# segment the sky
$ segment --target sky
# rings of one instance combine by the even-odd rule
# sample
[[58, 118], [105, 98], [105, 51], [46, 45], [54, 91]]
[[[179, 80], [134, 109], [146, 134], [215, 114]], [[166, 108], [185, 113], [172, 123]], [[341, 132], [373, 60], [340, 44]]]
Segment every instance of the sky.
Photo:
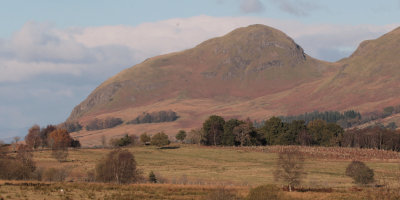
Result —
[[33, 1], [23, 0], [0, 0], [0, 139], [8, 141], [14, 136], [24, 136], [32, 125], [37, 124], [41, 126], [61, 123], [67, 118], [74, 107], [82, 101], [101, 83], [122, 70], [133, 66], [150, 57], [171, 52], [192, 48], [204, 40], [223, 35], [237, 28], [254, 24], [263, 24], [279, 29], [295, 40], [310, 56], [327, 61], [336, 61], [351, 55], [361, 41], [376, 38], [400, 26], [400, 0], [387, 0], [383, 1], [371, 0], [197, 0], [89, 0], [82, 1], [74, 0], [37, 0]]

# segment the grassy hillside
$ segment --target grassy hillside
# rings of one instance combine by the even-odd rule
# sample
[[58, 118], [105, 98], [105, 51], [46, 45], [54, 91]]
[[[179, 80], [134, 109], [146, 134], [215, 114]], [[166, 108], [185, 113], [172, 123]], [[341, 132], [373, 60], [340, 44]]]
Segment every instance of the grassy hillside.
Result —
[[[328, 63], [316, 60], [305, 54], [302, 48], [286, 35], [280, 31], [263, 25], [254, 25], [237, 29], [224, 36], [206, 41], [194, 48], [184, 51], [150, 58], [139, 64], [123, 71], [106, 81], [90, 94], [88, 98], [75, 108], [68, 120], [78, 120], [85, 124], [88, 120], [105, 115], [119, 116], [125, 119], [130, 120], [143, 112], [147, 112], [151, 109], [158, 110], [176, 109], [179, 115], [187, 110], [181, 108], [188, 104], [194, 104], [198, 101], [207, 101], [208, 105], [204, 107], [194, 106], [190, 110], [196, 115], [201, 115], [218, 112], [224, 113], [224, 115], [242, 115], [247, 110], [251, 109], [250, 105], [256, 105], [259, 98], [270, 101], [282, 96], [281, 92], [297, 92], [294, 87], [307, 87], [307, 83], [312, 83], [329, 74], [335, 72], [337, 68]], [[270, 105], [262, 104], [260, 109], [267, 111], [275, 108]], [[198, 122], [183, 115], [182, 119], [189, 120], [189, 124]], [[286, 110], [281, 103], [277, 109], [280, 113]], [[232, 109], [231, 113], [226, 113], [233, 107], [237, 107]], [[205, 108], [209, 108], [205, 112], [201, 110]]]

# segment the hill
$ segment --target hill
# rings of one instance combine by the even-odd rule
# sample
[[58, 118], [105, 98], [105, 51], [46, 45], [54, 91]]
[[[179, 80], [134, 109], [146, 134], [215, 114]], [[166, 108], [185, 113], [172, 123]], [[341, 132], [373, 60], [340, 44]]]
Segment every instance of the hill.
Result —
[[175, 134], [178, 129], [188, 129], [197, 128], [210, 114], [218, 114], [227, 118], [231, 117], [261, 119], [274, 115], [296, 114], [313, 111], [354, 109], [366, 112], [389, 105], [400, 104], [398, 76], [400, 76], [399, 57], [395, 55], [399, 50], [399, 28], [375, 40], [363, 42], [353, 55], [336, 63], [331, 63], [318, 60], [307, 55], [302, 48], [283, 32], [264, 25], [252, 25], [247, 27], [237, 29], [224, 36], [208, 40], [191, 49], [179, 52], [154, 57], [121, 72], [104, 82], [89, 95], [82, 103], [75, 107], [67, 121], [78, 121], [84, 125], [95, 118], [118, 117], [126, 121], [132, 120], [144, 112], [148, 113], [169, 110], [176, 112], [180, 117], [174, 122], [152, 124], [124, 125], [111, 129], [90, 132], [82, 131], [73, 135], [82, 139], [84, 145], [93, 145], [99, 142], [101, 135], [115, 136], [127, 133], [138, 134], [145, 132], [152, 133], [163, 130], [170, 134]]

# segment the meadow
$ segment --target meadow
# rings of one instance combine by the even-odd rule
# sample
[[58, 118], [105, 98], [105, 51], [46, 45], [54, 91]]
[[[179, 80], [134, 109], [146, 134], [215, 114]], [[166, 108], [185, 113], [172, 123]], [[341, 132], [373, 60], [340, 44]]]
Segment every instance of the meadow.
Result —
[[[158, 179], [162, 183], [156, 184], [142, 183], [138, 184], [120, 185], [84, 182], [87, 178], [87, 173], [93, 170], [97, 161], [104, 157], [111, 149], [70, 149], [67, 162], [60, 163], [51, 156], [51, 151], [45, 150], [34, 152], [34, 158], [39, 168], [46, 168], [53, 167], [66, 169], [69, 175], [65, 183], [10, 181], [0, 181], [0, 197], [7, 199], [142, 199], [205, 199], [214, 191], [222, 187], [234, 192], [244, 198], [252, 187], [268, 184], [273, 184], [283, 188], [284, 184], [274, 180], [273, 176], [278, 152], [284, 148], [292, 148], [280, 146], [260, 147], [208, 147], [193, 145], [183, 145], [175, 144], [167, 148], [159, 148], [152, 146], [142, 146], [128, 147], [127, 149], [134, 154], [138, 168], [142, 173], [143, 178], [147, 178], [150, 171], [154, 171]], [[390, 151], [372, 150], [332, 147], [302, 147], [298, 149], [306, 154], [305, 167], [306, 177], [300, 186], [308, 192], [285, 192], [290, 198], [307, 199], [374, 199], [374, 195], [384, 192], [395, 192], [400, 182], [400, 164], [399, 153]], [[362, 160], [375, 171], [375, 183], [367, 187], [356, 185], [350, 177], [345, 176], [346, 166], [353, 160]]]

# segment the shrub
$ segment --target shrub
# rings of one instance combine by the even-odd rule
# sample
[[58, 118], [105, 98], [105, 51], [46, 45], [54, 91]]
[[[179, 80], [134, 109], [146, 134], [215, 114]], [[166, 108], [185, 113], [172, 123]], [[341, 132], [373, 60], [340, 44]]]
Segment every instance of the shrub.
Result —
[[255, 188], [251, 189], [247, 197], [248, 200], [267, 200], [265, 199], [272, 200], [276, 200], [283, 199], [284, 194], [283, 193], [277, 186], [273, 185], [262, 185], [264, 186], [259, 186]]
[[134, 137], [132, 136], [127, 135], [129, 134], [125, 134], [125, 136], [119, 139], [111, 139], [110, 142], [112, 146], [117, 147], [121, 147], [131, 145], [135, 144], [134, 143]]
[[353, 161], [347, 166], [345, 174], [350, 177], [358, 184], [363, 184], [363, 185], [374, 182], [374, 171], [364, 164], [363, 162], [359, 161]]
[[35, 162], [33, 160], [33, 155], [31, 152], [31, 148], [27, 145], [18, 145], [17, 152], [17, 154], [15, 158], [6, 156], [7, 155], [0, 155], [0, 179], [4, 179], [13, 180], [11, 179], [20, 180], [25, 180], [32, 179], [34, 176], [34, 172], [36, 168]]
[[226, 189], [227, 188], [221, 187], [214, 190], [210, 193], [207, 195], [206, 199], [209, 200], [237, 200], [239, 199], [235, 193], [234, 191]]
[[147, 144], [151, 141], [151, 137], [146, 133], [144, 133], [140, 135], [140, 140], [143, 144]]
[[151, 139], [151, 144], [159, 147], [163, 146], [171, 144], [170, 143], [170, 142], [167, 135], [163, 132], [162, 132], [155, 134]]
[[186, 132], [183, 130], [181, 130], [177, 133], [176, 138], [176, 139], [182, 142], [185, 140], [186, 136]]
[[149, 182], [153, 183], [157, 183], [157, 178], [153, 171], [152, 170], [149, 174]]
[[43, 176], [43, 180], [53, 182], [63, 182], [67, 178], [69, 173], [67, 169], [63, 168], [49, 168], [45, 170], [44, 169]]
[[97, 164], [95, 170], [95, 176], [97, 181], [106, 182], [114, 182], [120, 184], [135, 182], [137, 180], [138, 174], [136, 168], [136, 162], [134, 158], [133, 154], [126, 150], [121, 150], [117, 150], [111, 151], [108, 155]]

